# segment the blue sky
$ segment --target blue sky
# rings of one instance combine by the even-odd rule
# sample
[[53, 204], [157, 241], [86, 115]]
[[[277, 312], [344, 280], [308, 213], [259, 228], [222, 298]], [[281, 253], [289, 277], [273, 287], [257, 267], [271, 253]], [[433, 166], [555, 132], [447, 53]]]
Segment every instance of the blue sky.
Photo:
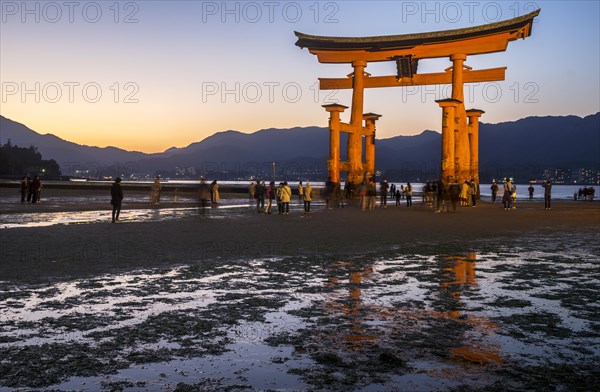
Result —
[[[349, 65], [319, 64], [314, 56], [295, 46], [294, 30], [311, 34], [341, 36], [368, 36], [446, 30], [506, 20], [542, 8], [529, 39], [510, 42], [507, 52], [469, 57], [466, 64], [476, 69], [508, 66], [506, 81], [468, 87], [465, 105], [487, 111], [481, 121], [495, 123], [536, 115], [587, 115], [600, 111], [600, 10], [598, 1], [467, 1], [445, 2], [402, 1], [249, 1], [103, 1], [89, 2], [1, 1], [0, 76], [2, 83], [1, 114], [43, 133], [48, 132], [78, 143], [155, 152], [174, 146], [183, 146], [228, 128], [250, 133], [261, 128], [327, 125], [327, 115], [320, 105], [334, 101], [350, 106], [351, 92], [320, 92], [315, 88], [318, 77], [342, 77], [353, 71]], [[410, 90], [397, 88], [371, 89], [366, 92], [365, 110], [384, 115], [377, 125], [379, 138], [417, 134], [426, 129], [440, 130], [441, 112], [434, 100], [447, 97], [450, 91], [445, 85]], [[450, 65], [449, 59], [422, 60], [418, 72], [439, 72]], [[395, 75], [395, 63], [369, 64], [366, 71], [374, 75]]]

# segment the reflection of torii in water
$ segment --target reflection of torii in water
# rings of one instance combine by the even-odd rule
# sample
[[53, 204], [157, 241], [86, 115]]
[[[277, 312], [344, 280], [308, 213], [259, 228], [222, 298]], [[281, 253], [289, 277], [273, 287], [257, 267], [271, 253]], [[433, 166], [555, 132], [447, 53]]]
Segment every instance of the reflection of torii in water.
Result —
[[[450, 294], [457, 303], [457, 310], [447, 311], [447, 317], [458, 320], [461, 316], [461, 311], [459, 310], [462, 306], [461, 299], [461, 292], [463, 288], [473, 287], [477, 287], [475, 268], [476, 252], [472, 251], [466, 256], [450, 256], [445, 259], [454, 263], [450, 266], [442, 269], [449, 273], [450, 281], [440, 283], [440, 287], [446, 287], [450, 289]], [[498, 347], [490, 346], [484, 346], [467, 345], [450, 349], [453, 356], [470, 362], [482, 363], [502, 363]], [[478, 332], [484, 334], [498, 327], [487, 319], [468, 316], [467, 323], [476, 327]]]
[[[443, 318], [450, 319], [473, 326], [477, 334], [484, 335], [494, 330], [498, 327], [485, 318], [461, 314], [461, 290], [471, 287], [477, 287], [475, 264], [476, 258], [476, 252], [469, 252], [467, 256], [449, 256], [444, 260], [453, 262], [449, 267], [441, 268], [451, 280], [440, 283], [440, 287], [448, 288], [455, 305], [454, 309], [444, 312], [429, 310], [414, 310], [400, 309], [394, 306], [386, 306], [370, 304], [365, 304], [362, 297], [362, 286], [373, 274], [373, 267], [369, 265], [361, 270], [348, 273], [348, 298], [333, 298], [324, 305], [327, 310], [349, 320], [350, 324], [350, 330], [339, 329], [334, 333], [325, 334], [322, 338], [329, 343], [340, 343], [351, 349], [359, 349], [375, 343], [385, 337], [386, 333], [380, 329], [377, 335], [365, 333], [364, 323], [368, 321], [379, 320], [388, 322], [397, 320], [396, 316], [405, 319], [420, 320], [427, 317]], [[480, 364], [489, 363], [503, 363], [497, 346], [485, 346], [467, 342], [462, 338], [463, 345], [451, 348], [450, 353], [455, 358]], [[332, 277], [324, 285], [329, 286], [334, 286], [342, 283], [338, 278]], [[338, 262], [334, 266], [340, 268], [345, 268], [353, 265], [349, 262]]]
[[[361, 347], [377, 339], [376, 336], [363, 333], [365, 329], [362, 325], [367, 314], [363, 305], [361, 296], [363, 279], [368, 279], [373, 272], [373, 268], [369, 265], [359, 272], [350, 272], [348, 278], [348, 294], [350, 302], [346, 304], [341, 301], [334, 301], [326, 303], [326, 308], [332, 311], [340, 311], [342, 316], [350, 319], [351, 329], [348, 333], [340, 333], [345, 344], [351, 348], [356, 348]], [[336, 285], [340, 283], [339, 278], [330, 278], [325, 285], [330, 286]], [[334, 265], [337, 267], [344, 267], [353, 265], [351, 263], [341, 262]]]

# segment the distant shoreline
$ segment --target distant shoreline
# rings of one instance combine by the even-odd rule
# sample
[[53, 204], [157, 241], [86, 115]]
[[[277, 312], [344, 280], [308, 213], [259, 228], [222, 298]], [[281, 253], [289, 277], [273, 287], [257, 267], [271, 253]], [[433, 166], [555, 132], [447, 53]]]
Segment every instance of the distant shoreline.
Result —
[[[113, 182], [112, 180], [68, 181], [50, 180], [52, 181], [42, 181], [44, 188], [49, 189], [66, 189], [109, 190]], [[196, 192], [200, 184], [200, 180], [162, 180], [161, 185], [164, 192], [171, 192], [176, 189], [182, 192]], [[256, 183], [256, 180], [243, 180], [239, 181], [229, 180], [217, 180], [220, 193], [248, 193], [248, 188], [251, 182]], [[145, 191], [149, 191], [153, 181], [152, 180], [126, 181], [121, 182], [123, 190]], [[554, 187], [594, 187], [600, 190], [600, 184], [573, 184], [553, 183]], [[13, 180], [4, 180], [0, 179], [0, 188], [18, 188], [21, 181]], [[324, 181], [309, 181], [315, 191], [319, 194], [324, 185]], [[422, 191], [422, 186], [426, 182], [413, 182], [414, 188], [414, 195], [421, 195]], [[288, 180], [293, 193], [297, 195], [297, 190], [298, 180]], [[489, 195], [488, 189], [491, 183], [481, 183], [481, 191], [483, 195]], [[516, 184], [519, 188], [519, 193], [524, 196], [526, 189], [522, 187], [530, 185], [528, 183]], [[405, 185], [407, 181], [388, 181], [390, 184]], [[276, 184], [287, 180], [279, 179], [274, 181]], [[542, 182], [534, 182], [533, 184], [539, 187]], [[205, 182], [210, 183], [214, 179], [206, 179]], [[267, 184], [272, 180], [264, 180]], [[600, 198], [600, 192], [595, 196]], [[307, 180], [302, 182], [306, 184]]]

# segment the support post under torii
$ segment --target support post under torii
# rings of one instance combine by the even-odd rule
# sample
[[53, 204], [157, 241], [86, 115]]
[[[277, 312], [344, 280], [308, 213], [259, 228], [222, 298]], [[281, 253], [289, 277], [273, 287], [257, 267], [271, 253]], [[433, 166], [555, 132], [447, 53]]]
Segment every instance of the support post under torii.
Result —
[[479, 129], [479, 119], [481, 115], [485, 113], [483, 110], [475, 109], [466, 110], [466, 115], [469, 119], [468, 128], [469, 141], [470, 159], [470, 177], [475, 180], [476, 184], [479, 185], [479, 164], [478, 160], [479, 154], [479, 143], [478, 139]]
[[330, 137], [329, 149], [328, 170], [329, 176], [333, 182], [338, 183], [340, 182], [340, 136], [341, 126], [340, 113], [344, 112], [349, 107], [342, 105], [336, 104], [322, 105], [330, 115], [329, 121]]
[[458, 100], [450, 98], [436, 101], [442, 109], [442, 145], [441, 168], [441, 177], [443, 181], [450, 182], [456, 182], [456, 171], [455, 148], [456, 144], [455, 141], [456, 130], [455, 113], [456, 109], [462, 102]]
[[374, 113], [367, 113], [362, 116], [365, 122], [365, 129], [368, 131], [365, 135], [365, 163], [364, 168], [366, 178], [367, 177], [375, 176], [375, 143], [376, 133], [375, 122], [382, 116]]

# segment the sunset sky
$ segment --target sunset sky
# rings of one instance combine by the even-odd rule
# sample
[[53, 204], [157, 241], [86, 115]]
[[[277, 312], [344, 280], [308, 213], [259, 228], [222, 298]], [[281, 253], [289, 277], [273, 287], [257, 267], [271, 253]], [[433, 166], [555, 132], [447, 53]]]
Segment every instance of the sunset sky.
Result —
[[[542, 9], [535, 21], [531, 38], [510, 42], [507, 52], [469, 57], [466, 64], [476, 69], [508, 66], [506, 80], [488, 85], [480, 84], [466, 90], [466, 106], [486, 110], [482, 122], [496, 123], [531, 116], [560, 115], [588, 115], [600, 111], [600, 1], [506, 1], [486, 2], [360, 1], [298, 2], [260, 1], [254, 2], [168, 1], [105, 1], [87, 2], [1, 1], [0, 76], [2, 87], [0, 114], [42, 133], [50, 133], [77, 143], [158, 153], [172, 146], [182, 147], [220, 131], [232, 129], [250, 133], [263, 128], [286, 128], [298, 126], [327, 126], [328, 115], [320, 106], [333, 100], [350, 107], [351, 92], [317, 92], [317, 77], [343, 77], [352, 71], [349, 65], [318, 64], [316, 57], [295, 46], [295, 31], [318, 35], [345, 36], [370, 36], [446, 30], [496, 22]], [[366, 92], [365, 111], [383, 114], [378, 126], [378, 138], [417, 134], [426, 129], [440, 131], [442, 112], [434, 100], [448, 97], [451, 91], [442, 85], [410, 90], [397, 88], [371, 89]], [[447, 58], [419, 62], [419, 72], [440, 72], [451, 64]], [[365, 71], [375, 75], [394, 75], [395, 63], [370, 64]], [[341, 119], [348, 121], [348, 112]]]

